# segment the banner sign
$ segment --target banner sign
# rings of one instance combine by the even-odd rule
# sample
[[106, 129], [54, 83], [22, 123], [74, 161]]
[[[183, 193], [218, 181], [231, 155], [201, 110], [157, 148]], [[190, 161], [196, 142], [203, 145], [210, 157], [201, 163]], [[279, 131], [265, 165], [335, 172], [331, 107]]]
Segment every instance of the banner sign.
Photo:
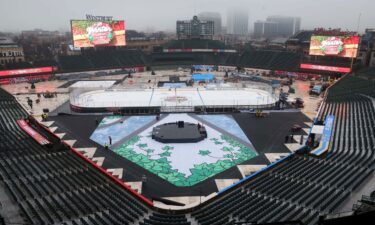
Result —
[[50, 73], [54, 71], [54, 67], [41, 67], [39, 68], [30, 68], [24, 69], [6, 70], [0, 71], [0, 78], [10, 76], [27, 75], [31, 74], [46, 73]]
[[29, 125], [25, 120], [17, 120], [17, 123], [21, 129], [25, 131], [28, 134], [36, 141], [41, 145], [46, 145], [51, 143], [45, 138], [37, 132], [32, 128]]
[[14, 84], [21, 83], [29, 83], [35, 81], [46, 81], [51, 78], [52, 75], [50, 74], [46, 74], [48, 75], [41, 75], [27, 76], [21, 77], [5, 78], [1, 79], [0, 77], [0, 85]]
[[352, 70], [348, 67], [344, 67], [326, 66], [322, 65], [306, 64], [301, 64], [300, 67], [302, 69], [318, 70], [327, 71], [342, 73], [348, 73]]

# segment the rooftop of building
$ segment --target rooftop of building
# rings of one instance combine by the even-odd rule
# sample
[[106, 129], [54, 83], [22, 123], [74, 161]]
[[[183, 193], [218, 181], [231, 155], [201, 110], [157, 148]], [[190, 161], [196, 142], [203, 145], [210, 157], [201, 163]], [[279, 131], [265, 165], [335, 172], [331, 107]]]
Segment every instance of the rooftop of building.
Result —
[[0, 48], [14, 48], [19, 46], [11, 39], [12, 38], [7, 37], [0, 37]]

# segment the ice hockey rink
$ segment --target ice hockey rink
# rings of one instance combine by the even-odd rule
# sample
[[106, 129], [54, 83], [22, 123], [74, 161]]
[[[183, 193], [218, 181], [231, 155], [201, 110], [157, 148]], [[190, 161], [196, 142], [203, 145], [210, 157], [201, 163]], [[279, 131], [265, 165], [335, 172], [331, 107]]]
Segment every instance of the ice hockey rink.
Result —
[[243, 89], [224, 89], [220, 90], [216, 89], [194, 88], [181, 88], [175, 89], [160, 88], [156, 89], [130, 90], [119, 89], [99, 90], [70, 95], [70, 104], [78, 107], [89, 108], [117, 107], [122, 108], [130, 107], [152, 107], [175, 106], [188, 106], [192, 107], [197, 106], [257, 106], [273, 104], [276, 102], [276, 98], [269, 92], [262, 90], [245, 88]]

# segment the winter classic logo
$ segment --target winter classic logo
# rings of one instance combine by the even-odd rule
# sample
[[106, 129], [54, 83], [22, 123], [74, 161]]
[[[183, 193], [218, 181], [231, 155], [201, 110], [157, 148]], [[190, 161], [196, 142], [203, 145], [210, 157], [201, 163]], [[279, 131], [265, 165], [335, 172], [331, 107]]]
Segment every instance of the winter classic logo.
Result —
[[92, 44], [96, 45], [109, 44], [113, 37], [112, 29], [110, 25], [106, 23], [101, 22], [95, 23], [91, 26], [87, 27], [86, 32], [87, 30], [88, 38]]
[[336, 55], [340, 54], [343, 50], [343, 46], [344, 44], [340, 38], [336, 37], [330, 37], [325, 40], [321, 42], [321, 46], [320, 47], [322, 51], [325, 55]]

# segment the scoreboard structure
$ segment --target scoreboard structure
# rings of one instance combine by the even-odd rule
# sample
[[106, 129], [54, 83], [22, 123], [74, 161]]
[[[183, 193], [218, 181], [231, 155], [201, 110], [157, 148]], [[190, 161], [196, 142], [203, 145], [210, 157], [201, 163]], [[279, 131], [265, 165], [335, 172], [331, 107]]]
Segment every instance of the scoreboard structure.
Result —
[[103, 20], [71, 20], [71, 30], [73, 42], [73, 46], [79, 48], [84, 48], [102, 46], [126, 46], [125, 27], [125, 20], [106, 20], [107, 17], [98, 17], [101, 18], [106, 18]]

